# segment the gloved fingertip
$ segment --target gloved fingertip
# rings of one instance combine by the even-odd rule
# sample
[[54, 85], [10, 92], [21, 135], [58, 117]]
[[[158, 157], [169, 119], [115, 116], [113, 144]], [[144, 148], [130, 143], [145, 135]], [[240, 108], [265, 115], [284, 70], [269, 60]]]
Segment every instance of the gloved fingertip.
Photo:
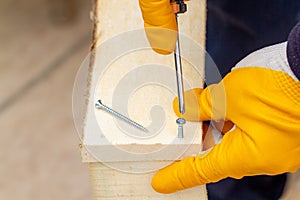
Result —
[[174, 97], [173, 104], [173, 111], [175, 112], [176, 116], [181, 117], [181, 112], [180, 114], [179, 108], [178, 97], [176, 97], [175, 99]]
[[175, 46], [176, 45], [178, 28], [174, 12], [171, 5], [169, 0], [139, 0], [139, 3], [144, 21], [144, 25], [147, 37], [149, 42], [151, 46], [154, 51], [160, 54], [164, 54], [165, 55], [174, 52]]
[[153, 49], [156, 53], [164, 55], [168, 55], [172, 53], [172, 51], [168, 51], [156, 48], [153, 48]]
[[156, 52], [160, 54], [167, 55], [172, 53], [173, 52], [174, 52], [177, 39], [177, 31], [172, 30], [165, 28], [156, 27], [152, 27], [151, 25], [145, 23], [145, 31], [149, 42], [152, 49]]
[[154, 190], [159, 193], [166, 194], [168, 194], [172, 192], [168, 190], [168, 186], [165, 183], [165, 179], [164, 179], [162, 174], [160, 172], [160, 171], [156, 173], [152, 179], [151, 185]]
[[175, 113], [178, 117], [182, 117], [189, 121], [199, 121], [200, 119], [200, 108], [198, 100], [198, 98], [203, 90], [204, 89], [199, 88], [195, 88], [184, 92], [185, 100], [185, 113], [182, 115], [179, 110], [179, 105], [177, 96], [173, 101], [173, 109]]

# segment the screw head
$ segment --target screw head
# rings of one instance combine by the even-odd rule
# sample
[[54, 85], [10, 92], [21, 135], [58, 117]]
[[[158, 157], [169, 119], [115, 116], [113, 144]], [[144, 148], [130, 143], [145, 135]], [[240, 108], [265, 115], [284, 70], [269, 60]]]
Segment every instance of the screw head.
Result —
[[95, 107], [98, 109], [101, 109], [102, 108], [102, 104], [101, 100], [99, 100], [95, 103]]
[[178, 118], [176, 121], [176, 122], [178, 125], [182, 125], [186, 123], [186, 120], [183, 118]]

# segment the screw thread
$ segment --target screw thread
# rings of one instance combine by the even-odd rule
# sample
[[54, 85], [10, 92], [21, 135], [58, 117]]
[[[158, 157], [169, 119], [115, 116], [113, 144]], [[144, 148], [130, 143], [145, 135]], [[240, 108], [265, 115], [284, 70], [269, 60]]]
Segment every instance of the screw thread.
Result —
[[141, 125], [135, 122], [123, 115], [117, 112], [103, 104], [102, 104], [100, 100], [95, 104], [95, 105], [97, 109], [102, 109], [110, 113], [120, 119], [137, 128], [145, 132], [148, 132], [148, 130]]

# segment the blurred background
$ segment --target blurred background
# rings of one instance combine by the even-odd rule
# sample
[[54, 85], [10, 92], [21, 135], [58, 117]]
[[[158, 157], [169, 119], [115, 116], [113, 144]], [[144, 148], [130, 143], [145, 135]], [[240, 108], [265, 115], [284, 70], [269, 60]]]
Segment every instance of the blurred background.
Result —
[[0, 199], [13, 200], [73, 200], [92, 199], [92, 193], [89, 178], [89, 172], [86, 164], [82, 164], [79, 151], [79, 140], [73, 125], [71, 105], [72, 101], [71, 97], [73, 84], [76, 73], [81, 63], [89, 51], [92, 25], [89, 15], [92, 8], [92, 1], [68, 0], [0, 0], [0, 6], [0, 134]]

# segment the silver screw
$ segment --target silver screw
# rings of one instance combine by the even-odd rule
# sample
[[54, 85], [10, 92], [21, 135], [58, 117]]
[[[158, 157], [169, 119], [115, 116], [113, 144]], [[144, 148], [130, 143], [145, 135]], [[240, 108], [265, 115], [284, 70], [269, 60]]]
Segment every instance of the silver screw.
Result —
[[183, 118], [178, 118], [176, 121], [176, 122], [178, 125], [178, 138], [183, 138], [184, 137], [183, 134], [183, 126], [186, 122], [187, 121]]
[[149, 132], [146, 128], [134, 121], [119, 113], [108, 107], [101, 102], [101, 100], [98, 100], [95, 105], [95, 106], [97, 109], [101, 109], [111, 114], [120, 119], [137, 128], [145, 132]]

